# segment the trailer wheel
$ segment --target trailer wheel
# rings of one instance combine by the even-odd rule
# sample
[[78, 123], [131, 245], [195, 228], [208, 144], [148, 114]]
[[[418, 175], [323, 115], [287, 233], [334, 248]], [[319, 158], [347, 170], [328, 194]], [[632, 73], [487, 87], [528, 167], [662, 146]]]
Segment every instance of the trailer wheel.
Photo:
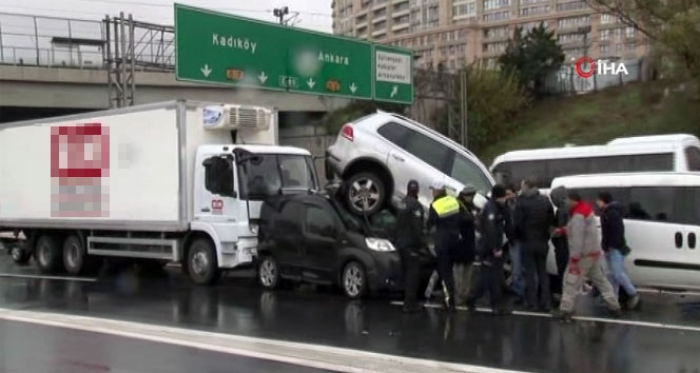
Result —
[[49, 274], [58, 272], [62, 270], [63, 262], [62, 248], [58, 243], [56, 237], [49, 235], [41, 235], [36, 243], [34, 255], [39, 270], [43, 273]]
[[87, 254], [86, 247], [78, 235], [71, 235], [64, 241], [63, 248], [63, 263], [66, 270], [69, 274], [77, 276], [96, 273], [99, 269], [100, 259]]
[[31, 258], [31, 254], [27, 252], [22, 245], [16, 244], [12, 244], [9, 249], [9, 253], [12, 258], [13, 262], [18, 265], [26, 265]]
[[221, 275], [221, 271], [219, 270], [215, 248], [209, 239], [201, 238], [194, 241], [188, 250], [187, 263], [187, 271], [193, 282], [199, 285], [214, 285], [219, 279]]

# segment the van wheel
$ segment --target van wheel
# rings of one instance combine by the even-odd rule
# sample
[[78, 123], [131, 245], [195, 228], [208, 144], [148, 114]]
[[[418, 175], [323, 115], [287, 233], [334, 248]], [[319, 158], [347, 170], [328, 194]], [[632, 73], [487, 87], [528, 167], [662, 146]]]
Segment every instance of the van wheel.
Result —
[[366, 296], [368, 287], [366, 273], [363, 266], [356, 261], [352, 261], [345, 266], [342, 273], [341, 282], [341, 286], [346, 296], [347, 296], [351, 299], [359, 299]]
[[215, 250], [213, 245], [209, 239], [200, 238], [193, 242], [188, 251], [187, 262], [187, 272], [194, 283], [207, 286], [216, 284], [220, 278], [221, 272], [218, 267], [218, 263]]
[[56, 237], [49, 235], [41, 235], [36, 243], [34, 256], [37, 266], [42, 273], [51, 274], [61, 271], [63, 264], [63, 255], [61, 246], [58, 243]]
[[347, 205], [351, 212], [357, 215], [361, 216], [366, 213], [369, 216], [374, 215], [382, 209], [386, 198], [386, 189], [384, 183], [379, 176], [373, 173], [365, 172], [352, 175], [347, 181], [344, 192], [344, 196]]
[[13, 244], [10, 249], [9, 253], [14, 263], [18, 265], [26, 265], [29, 261], [31, 259], [31, 255], [26, 251], [22, 245], [17, 244]]
[[279, 268], [276, 261], [273, 257], [268, 255], [263, 258], [258, 267], [258, 279], [261, 285], [266, 289], [272, 290], [278, 288], [280, 283], [280, 279]]

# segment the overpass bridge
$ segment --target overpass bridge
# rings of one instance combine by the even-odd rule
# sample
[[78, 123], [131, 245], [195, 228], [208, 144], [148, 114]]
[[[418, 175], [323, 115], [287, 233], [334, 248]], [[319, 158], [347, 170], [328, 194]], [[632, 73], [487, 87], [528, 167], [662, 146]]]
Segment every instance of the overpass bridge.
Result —
[[348, 104], [350, 100], [298, 94], [196, 84], [176, 81], [174, 71], [175, 52], [173, 27], [139, 22], [123, 15], [119, 17], [106, 17], [102, 20], [85, 20], [0, 13], [0, 122], [44, 116], [43, 112], [64, 113], [179, 99], [232, 102], [274, 106], [283, 114], [308, 113], [312, 118]]

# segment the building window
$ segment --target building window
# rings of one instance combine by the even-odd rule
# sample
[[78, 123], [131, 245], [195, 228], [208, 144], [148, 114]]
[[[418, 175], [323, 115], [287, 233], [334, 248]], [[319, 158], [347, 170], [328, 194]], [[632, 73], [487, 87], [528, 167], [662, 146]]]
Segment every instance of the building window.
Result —
[[453, 2], [453, 17], [461, 17], [476, 16], [476, 5], [477, 5], [475, 0], [473, 0], [466, 2], [458, 0]]
[[588, 9], [589, 7], [584, 1], [580, 0], [579, 1], [557, 4], [556, 9], [557, 12], [566, 11], [572, 11]]
[[622, 52], [623, 48], [623, 45], [621, 44], [616, 44], [615, 47], [615, 51], [618, 52]]
[[409, 4], [406, 2], [400, 4], [394, 5], [393, 10], [395, 12], [403, 11], [409, 9]]
[[410, 16], [406, 15], [395, 19], [394, 22], [396, 24], [401, 24], [408, 23], [409, 21], [409, 17]]
[[373, 31], [380, 31], [386, 29], [386, 21], [379, 21], [381, 22], [377, 22], [373, 27]]
[[[563, 34], [558, 36], [558, 42], [563, 44], [566, 43], [579, 42], [584, 40], [584, 35], [579, 33], [576, 33], [572, 34]], [[588, 36], [590, 39], [590, 34]]]
[[549, 2], [549, 0], [521, 0], [520, 2], [521, 6], [535, 4]]
[[625, 30], [625, 36], [628, 38], [634, 38], [636, 35], [636, 29], [633, 27], [626, 27]]
[[637, 47], [636, 43], [634, 42], [629, 42], [625, 44], [625, 47], [626, 51], [635, 51]]
[[548, 13], [550, 10], [550, 6], [548, 5], [541, 5], [539, 6], [530, 7], [526, 8], [522, 8], [520, 11], [520, 15], [523, 16], [532, 16], [540, 14]]
[[511, 0], [484, 0], [484, 10], [488, 11], [489, 10], [500, 9], [498, 8], [509, 7], [511, 4]]
[[591, 19], [590, 21], [590, 16], [583, 16], [581, 17], [575, 17], [560, 19], [558, 23], [559, 28], [568, 28], [584, 26], [590, 25]]
[[486, 52], [492, 53], [494, 52], [501, 53], [505, 51], [507, 47], [508, 43], [506, 42], [502, 42], [498, 43], [489, 43], [485, 44], [485, 48]]
[[498, 21], [505, 20], [509, 19], [510, 15], [510, 11], [500, 11], [502, 12], [497, 12], [483, 15], [483, 20], [487, 22], [493, 22]]
[[386, 16], [386, 8], [385, 8], [377, 10], [373, 13], [373, 17], [376, 18]]
[[613, 24], [618, 22], [618, 18], [610, 14], [602, 14], [600, 19], [600, 23], [603, 24]]
[[505, 26], [505, 27], [490, 28], [490, 29], [485, 30], [485, 35], [486, 39], [491, 38], [509, 37], [510, 33], [509, 27]]
[[600, 30], [600, 39], [603, 40], [610, 40], [611, 38], [611, 31], [610, 29]]
[[600, 45], [600, 52], [602, 55], [606, 55], [606, 54], [610, 53], [610, 45], [606, 44], [602, 44], [604, 45]]

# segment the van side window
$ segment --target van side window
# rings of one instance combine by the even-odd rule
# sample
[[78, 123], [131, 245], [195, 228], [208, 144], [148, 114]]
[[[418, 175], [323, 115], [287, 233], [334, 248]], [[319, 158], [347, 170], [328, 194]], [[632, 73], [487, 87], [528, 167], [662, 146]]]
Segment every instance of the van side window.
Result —
[[[633, 207], [628, 216], [629, 219], [643, 220], [651, 220], [660, 222], [675, 223], [682, 223], [682, 218], [680, 215], [680, 211], [676, 208], [677, 188], [671, 187], [634, 187], [630, 189], [630, 206]], [[631, 212], [634, 212], [634, 218]]]
[[332, 238], [334, 231], [334, 221], [328, 213], [319, 207], [307, 205], [305, 214], [306, 232], [323, 237]]
[[601, 212], [596, 203], [598, 197], [601, 192], [606, 191], [612, 195], [614, 200], [621, 204], [624, 216], [626, 216], [628, 212], [629, 194], [629, 188], [612, 188], [572, 188], [569, 190], [574, 190], [578, 192], [584, 201], [590, 203], [594, 207], [595, 215], [600, 215]]
[[688, 171], [700, 171], [700, 149], [694, 146], [685, 148], [685, 153]]
[[389, 122], [381, 126], [377, 131], [380, 135], [389, 141], [401, 147], [402, 147], [408, 134], [410, 130], [404, 126], [393, 122]]
[[631, 165], [630, 172], [641, 172], [664, 171], [674, 171], [673, 153], [664, 153], [662, 154], [645, 154], [633, 155]]
[[410, 130], [410, 134], [406, 141], [405, 150], [423, 161], [438, 170], [445, 172], [445, 169], [450, 149], [446, 146], [418, 132]]
[[234, 193], [234, 183], [233, 160], [222, 156], [214, 156], [209, 158], [208, 158], [203, 162], [205, 187], [212, 194], [224, 196], [233, 197]]

